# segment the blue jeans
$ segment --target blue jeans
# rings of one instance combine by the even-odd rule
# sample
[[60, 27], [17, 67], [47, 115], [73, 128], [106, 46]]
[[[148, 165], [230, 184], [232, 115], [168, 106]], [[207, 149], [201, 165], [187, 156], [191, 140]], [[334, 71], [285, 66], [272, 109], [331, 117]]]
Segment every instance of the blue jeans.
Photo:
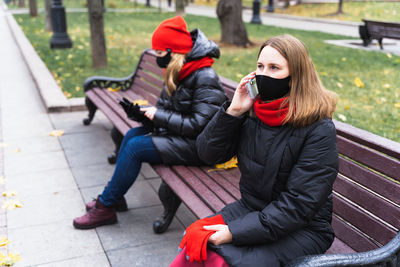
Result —
[[119, 152], [115, 170], [113, 176], [101, 195], [99, 200], [106, 206], [111, 206], [119, 201], [125, 194], [135, 181], [140, 171], [142, 162], [147, 162], [153, 164], [163, 163], [153, 143], [150, 135], [146, 135], [150, 132], [143, 127], [137, 127], [129, 130], [123, 139]]

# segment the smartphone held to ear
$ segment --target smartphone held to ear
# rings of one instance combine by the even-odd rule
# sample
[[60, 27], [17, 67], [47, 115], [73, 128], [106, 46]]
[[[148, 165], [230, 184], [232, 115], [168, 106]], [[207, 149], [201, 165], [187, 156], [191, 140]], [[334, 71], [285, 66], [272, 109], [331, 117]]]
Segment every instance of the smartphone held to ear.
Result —
[[259, 93], [258, 90], [256, 80], [256, 78], [254, 78], [250, 80], [248, 81], [250, 82], [246, 83], [246, 88], [249, 96], [252, 100], [256, 98]]

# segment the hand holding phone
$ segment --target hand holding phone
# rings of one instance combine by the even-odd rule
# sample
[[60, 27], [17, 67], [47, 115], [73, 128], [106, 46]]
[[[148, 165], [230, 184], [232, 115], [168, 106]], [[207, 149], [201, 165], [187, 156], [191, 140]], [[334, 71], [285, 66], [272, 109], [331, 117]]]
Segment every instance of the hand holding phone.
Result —
[[248, 94], [250, 98], [250, 99], [254, 100], [258, 95], [259, 94], [256, 81], [256, 80], [255, 76], [254, 78], [250, 79], [248, 83], [246, 83], [246, 87]]

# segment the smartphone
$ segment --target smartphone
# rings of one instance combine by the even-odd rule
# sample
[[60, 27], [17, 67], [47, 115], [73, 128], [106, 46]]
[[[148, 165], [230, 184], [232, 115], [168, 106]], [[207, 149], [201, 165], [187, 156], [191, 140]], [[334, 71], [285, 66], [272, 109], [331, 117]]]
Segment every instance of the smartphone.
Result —
[[255, 78], [251, 79], [246, 85], [246, 88], [249, 96], [251, 99], [255, 99], [259, 93], [258, 90], [256, 82], [256, 79]]

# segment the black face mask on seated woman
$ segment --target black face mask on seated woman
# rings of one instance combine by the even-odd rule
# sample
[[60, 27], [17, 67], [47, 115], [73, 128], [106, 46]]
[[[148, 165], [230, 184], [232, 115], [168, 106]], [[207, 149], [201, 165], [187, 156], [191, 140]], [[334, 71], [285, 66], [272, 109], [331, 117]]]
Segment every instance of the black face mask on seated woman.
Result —
[[281, 98], [285, 96], [290, 90], [290, 86], [289, 84], [290, 80], [290, 76], [287, 77], [282, 79], [278, 79], [263, 75], [255, 75], [258, 90], [260, 95], [260, 99], [263, 101], [269, 101]]
[[165, 56], [161, 57], [156, 57], [156, 61], [157, 65], [161, 68], [166, 68], [171, 60], [171, 49], [167, 49], [167, 54]]

